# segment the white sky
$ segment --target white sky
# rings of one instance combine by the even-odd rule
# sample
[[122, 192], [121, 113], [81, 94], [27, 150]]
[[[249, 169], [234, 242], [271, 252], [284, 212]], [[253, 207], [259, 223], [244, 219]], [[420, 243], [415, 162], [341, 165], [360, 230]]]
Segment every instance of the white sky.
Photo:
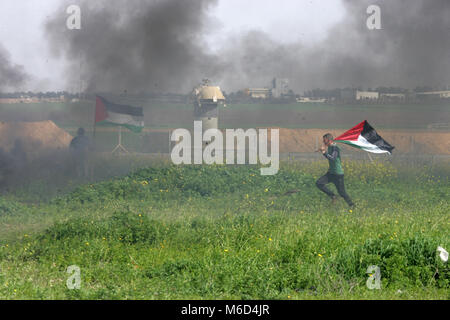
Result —
[[[220, 0], [219, 5], [210, 13], [218, 18], [219, 29], [207, 39], [212, 48], [216, 48], [215, 44], [220, 43], [230, 35], [236, 35], [249, 30], [260, 30], [269, 34], [272, 38], [282, 42], [290, 42], [301, 41], [307, 44], [312, 44], [323, 39], [329, 29], [343, 19], [344, 11], [340, 0]], [[26, 71], [34, 77], [33, 82], [22, 90], [70, 90], [73, 88], [66, 88], [63, 79], [63, 61], [57, 61], [49, 55], [43, 26], [49, 15], [54, 14], [62, 0], [0, 0], [0, 44], [9, 51], [13, 63], [23, 65]]]
[[286, 42], [292, 42], [301, 41], [307, 43], [312, 43], [322, 39], [330, 28], [341, 20], [344, 14], [343, 7], [340, 0], [329, 0], [325, 1], [321, 0], [221, 0], [214, 13], [222, 24], [222, 34], [238, 34], [246, 30], [261, 30], [269, 34], [276, 40]]

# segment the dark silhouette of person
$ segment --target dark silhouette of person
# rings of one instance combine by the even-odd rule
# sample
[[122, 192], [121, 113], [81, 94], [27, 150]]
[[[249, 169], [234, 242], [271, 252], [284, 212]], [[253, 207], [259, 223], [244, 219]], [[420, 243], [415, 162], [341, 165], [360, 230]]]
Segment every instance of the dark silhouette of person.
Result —
[[73, 138], [70, 144], [70, 148], [76, 171], [78, 177], [89, 177], [89, 168], [88, 157], [89, 153], [92, 149], [90, 140], [86, 135], [85, 137], [85, 132], [84, 128], [79, 128], [77, 132], [77, 136]]
[[14, 158], [14, 164], [17, 169], [20, 170], [27, 164], [27, 154], [26, 154], [22, 140], [18, 139], [16, 139], [14, 143], [14, 145], [10, 152], [12, 157]]
[[0, 189], [4, 189], [9, 185], [12, 180], [13, 172], [14, 172], [13, 159], [10, 154], [9, 152], [4, 151], [4, 149], [0, 147]]

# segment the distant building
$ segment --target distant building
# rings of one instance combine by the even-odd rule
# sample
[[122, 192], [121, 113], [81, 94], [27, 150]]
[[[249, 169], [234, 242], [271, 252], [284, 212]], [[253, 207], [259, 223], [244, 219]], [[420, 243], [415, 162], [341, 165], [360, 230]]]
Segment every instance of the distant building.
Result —
[[249, 97], [257, 99], [266, 99], [270, 97], [270, 89], [266, 88], [249, 88], [245, 90], [245, 92]]
[[295, 98], [298, 103], [324, 103], [328, 100], [325, 98], [314, 98], [304, 97]]
[[357, 100], [355, 101], [374, 100], [378, 100], [379, 98], [379, 93], [377, 92], [366, 91], [362, 91], [354, 89], [344, 89], [346, 90], [341, 90], [341, 99], [351, 101]]
[[50, 98], [41, 98], [40, 101], [41, 102], [55, 103], [59, 102], [63, 102], [60, 98], [52, 97]]
[[244, 90], [244, 93], [248, 96], [254, 99], [268, 99], [272, 97], [275, 98], [282, 98], [290, 93], [289, 87], [289, 83], [288, 79], [274, 78], [272, 81], [272, 88], [249, 88]]
[[379, 94], [378, 92], [360, 91], [356, 91], [356, 100], [375, 100], [379, 99]]
[[419, 99], [425, 100], [426, 99], [446, 99], [450, 98], [450, 90], [448, 91], [436, 91], [424, 92], [416, 93], [416, 97]]
[[380, 93], [380, 99], [384, 102], [402, 102], [406, 100], [406, 94], [402, 93]]
[[272, 82], [272, 96], [275, 98], [279, 98], [285, 95], [289, 94], [289, 80], [284, 78], [274, 78]]
[[20, 103], [20, 99], [16, 98], [0, 98], [0, 104], [11, 104]]
[[23, 104], [42, 103], [42, 102], [53, 103], [65, 102], [66, 100], [65, 96], [63, 95], [62, 95], [58, 97], [45, 97], [39, 98], [36, 96], [32, 97], [26, 96], [22, 96], [19, 98], [0, 98], [0, 103], [3, 104], [19, 104], [19, 103]]

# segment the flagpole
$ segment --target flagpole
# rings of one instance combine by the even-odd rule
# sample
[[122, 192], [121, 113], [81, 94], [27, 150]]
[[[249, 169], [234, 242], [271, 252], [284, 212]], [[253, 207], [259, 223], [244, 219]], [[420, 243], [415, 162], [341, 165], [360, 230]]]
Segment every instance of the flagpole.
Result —
[[117, 151], [122, 151], [124, 153], [129, 153], [129, 151], [123, 146], [121, 142], [122, 142], [122, 126], [119, 125], [118, 138], [118, 143], [116, 147], [115, 147], [111, 153], [113, 154]]
[[[96, 113], [97, 109], [96, 106], [96, 102], [95, 100], [94, 111], [94, 120], [93, 135], [93, 139], [95, 143], [96, 133], [96, 115], [97, 111]], [[95, 99], [96, 101], [96, 98]]]
[[[96, 102], [97, 98], [95, 95], [94, 114], [94, 118], [93, 135], [92, 142], [91, 146], [94, 152], [96, 152], [96, 120], [97, 108], [97, 104]], [[95, 170], [93, 162], [91, 160], [90, 167], [90, 171], [91, 179], [93, 180], [95, 172], [94, 172]]]
[[122, 136], [122, 130], [121, 128], [123, 127], [119, 126], [119, 132], [118, 141], [118, 145], [122, 146], [122, 142], [121, 144], [122, 138], [121, 140]]

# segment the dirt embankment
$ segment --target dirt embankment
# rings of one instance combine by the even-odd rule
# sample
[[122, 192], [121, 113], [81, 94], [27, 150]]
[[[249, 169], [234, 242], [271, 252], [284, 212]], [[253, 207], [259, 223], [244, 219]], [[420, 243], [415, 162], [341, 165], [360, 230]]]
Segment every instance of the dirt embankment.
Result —
[[0, 122], [0, 147], [5, 151], [9, 151], [14, 148], [15, 144], [19, 143], [21, 147], [25, 152], [34, 153], [43, 150], [47, 150], [68, 148], [71, 140], [72, 136], [62, 129], [55, 125], [54, 121], [42, 121], [40, 122]]
[[[64, 130], [60, 128], [52, 121], [42, 121], [38, 122], [0, 122], [0, 148], [7, 152], [14, 148], [15, 144], [19, 141], [23, 150], [28, 153], [36, 153], [40, 151], [56, 149], [65, 149], [69, 146], [72, 136]], [[399, 153], [412, 153], [435, 154], [450, 155], [450, 132], [446, 131], [435, 131], [391, 130], [379, 130], [378, 133], [395, 148], [394, 152]], [[280, 152], [284, 153], [289, 152], [312, 152], [321, 145], [322, 136], [329, 131], [335, 136], [342, 134], [345, 130], [307, 129], [294, 129], [280, 128]], [[146, 130], [146, 132], [159, 132], [170, 131], [170, 129], [162, 130]]]
[[[383, 130], [378, 132], [385, 140], [395, 147], [394, 151], [397, 153], [412, 153], [439, 154], [450, 155], [450, 132], [411, 131], [405, 130]], [[328, 131], [324, 129], [290, 129], [280, 128], [280, 152], [313, 152], [317, 147], [321, 145], [322, 136], [328, 132], [332, 133], [335, 137], [342, 134], [344, 130], [332, 130]]]

